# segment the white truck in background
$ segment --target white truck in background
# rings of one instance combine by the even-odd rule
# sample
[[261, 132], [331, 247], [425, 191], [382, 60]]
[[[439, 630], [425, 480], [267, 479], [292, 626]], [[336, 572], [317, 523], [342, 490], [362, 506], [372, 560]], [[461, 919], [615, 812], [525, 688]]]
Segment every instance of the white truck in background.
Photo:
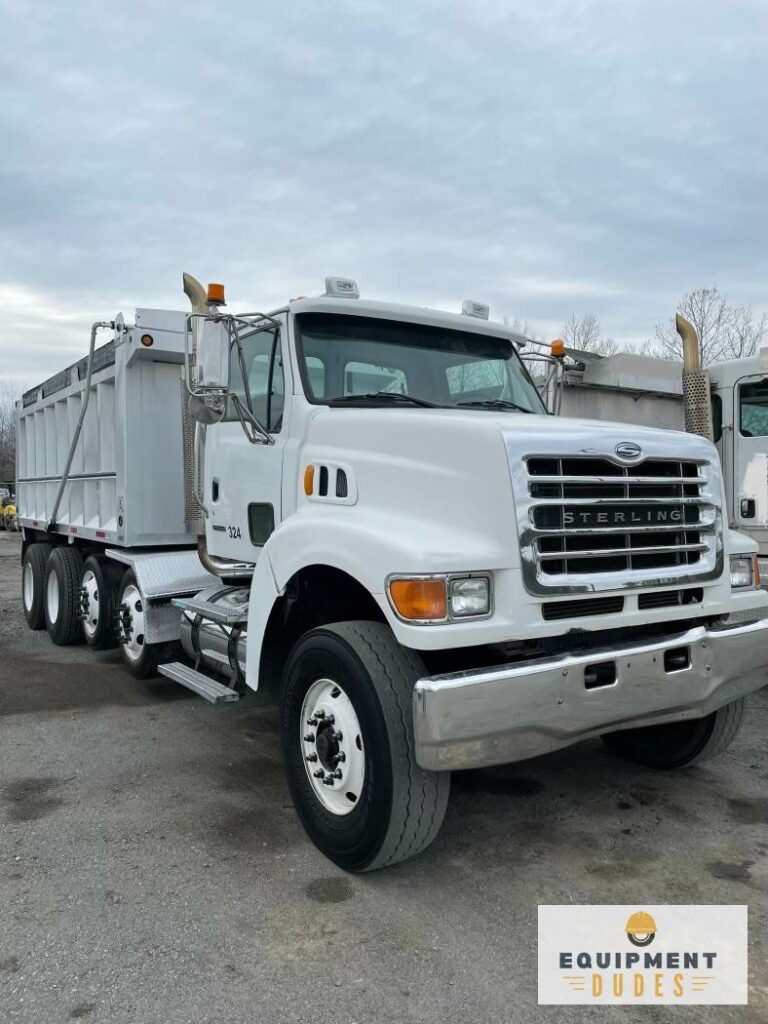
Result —
[[[741, 721], [745, 695], [767, 682], [768, 594], [756, 588], [753, 542], [727, 529], [720, 463], [710, 442], [686, 433], [548, 416], [518, 353], [527, 340], [488, 318], [487, 306], [465, 301], [462, 315], [364, 300], [349, 279], [327, 278], [325, 295], [293, 300], [270, 313], [227, 314], [220, 285], [206, 290], [185, 274], [192, 313], [139, 309], [133, 323], [94, 324], [88, 356], [25, 394], [18, 406], [18, 514], [23, 533], [23, 606], [30, 628], [47, 628], [54, 643], [119, 644], [128, 669], [141, 679], [162, 673], [214, 702], [229, 702], [256, 688], [278, 699], [287, 777], [298, 815], [318, 849], [347, 871], [372, 870], [413, 856], [433, 841], [445, 814], [451, 771], [514, 762], [601, 735], [611, 749], [645, 765], [671, 769], [713, 756], [730, 744]], [[105, 329], [111, 340], [97, 349], [96, 332]]]

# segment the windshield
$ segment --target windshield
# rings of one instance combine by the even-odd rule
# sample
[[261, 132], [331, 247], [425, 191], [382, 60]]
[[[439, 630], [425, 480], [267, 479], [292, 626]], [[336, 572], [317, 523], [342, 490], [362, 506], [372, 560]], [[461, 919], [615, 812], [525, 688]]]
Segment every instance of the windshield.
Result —
[[486, 409], [506, 409], [540, 413], [546, 412], [539, 396], [512, 343], [507, 339], [436, 327], [381, 319], [320, 313], [305, 313], [298, 317], [298, 353], [306, 395], [312, 403], [339, 404], [371, 403], [403, 408], [408, 401], [391, 399], [396, 395], [412, 397], [413, 404]]

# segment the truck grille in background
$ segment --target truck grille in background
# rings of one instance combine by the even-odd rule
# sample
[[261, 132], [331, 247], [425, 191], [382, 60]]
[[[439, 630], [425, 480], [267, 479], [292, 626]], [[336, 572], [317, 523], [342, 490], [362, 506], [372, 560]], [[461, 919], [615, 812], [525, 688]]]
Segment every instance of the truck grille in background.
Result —
[[[718, 504], [713, 498], [708, 464], [702, 461], [649, 458], [629, 467], [609, 458], [575, 455], [525, 458], [527, 471], [527, 514], [523, 542], [529, 542], [538, 589], [609, 589], [646, 581], [670, 583], [714, 569], [717, 531], [719, 527]], [[589, 586], [589, 579], [599, 573], [602, 587]], [[570, 578], [579, 577], [580, 587], [569, 586]], [[608, 574], [617, 574], [612, 584]]]

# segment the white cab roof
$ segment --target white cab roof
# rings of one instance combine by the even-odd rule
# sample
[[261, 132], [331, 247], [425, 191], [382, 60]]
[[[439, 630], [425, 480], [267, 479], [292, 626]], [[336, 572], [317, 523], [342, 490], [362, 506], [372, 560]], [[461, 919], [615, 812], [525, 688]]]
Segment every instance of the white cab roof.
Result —
[[293, 314], [317, 312], [375, 318], [414, 323], [507, 339], [521, 346], [526, 344], [528, 339], [500, 323], [455, 313], [421, 307], [359, 299], [340, 298], [329, 296], [298, 299], [290, 302], [288, 307]]

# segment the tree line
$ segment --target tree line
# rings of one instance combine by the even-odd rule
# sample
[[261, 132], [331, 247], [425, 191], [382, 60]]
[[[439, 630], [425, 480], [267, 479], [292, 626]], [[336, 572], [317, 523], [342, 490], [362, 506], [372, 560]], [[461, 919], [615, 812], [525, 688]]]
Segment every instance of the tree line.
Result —
[[[764, 341], [768, 341], [768, 314], [757, 315], [749, 306], [730, 304], [717, 287], [695, 289], [685, 294], [675, 310], [693, 324], [698, 335], [703, 365], [752, 356], [758, 351]], [[573, 314], [563, 326], [563, 339], [568, 347], [607, 356], [623, 351], [681, 361], [682, 357], [681, 340], [676, 332], [674, 316], [656, 324], [653, 337], [638, 345], [622, 346], [609, 336], [605, 335], [595, 313]]]

